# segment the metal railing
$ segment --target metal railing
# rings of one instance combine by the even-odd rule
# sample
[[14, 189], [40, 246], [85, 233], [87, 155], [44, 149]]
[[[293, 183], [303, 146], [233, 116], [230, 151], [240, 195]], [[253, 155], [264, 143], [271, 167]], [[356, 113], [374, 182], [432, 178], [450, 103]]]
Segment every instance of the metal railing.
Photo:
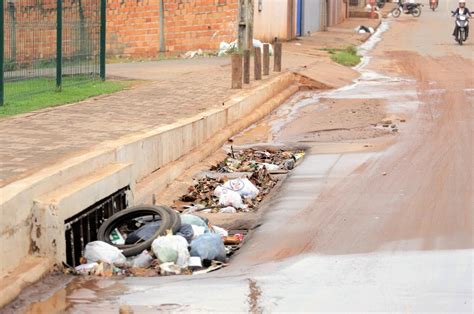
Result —
[[71, 85], [80, 84], [95, 78], [105, 80], [106, 0], [0, 0], [0, 105], [25, 99], [47, 90], [54, 90], [59, 91]]

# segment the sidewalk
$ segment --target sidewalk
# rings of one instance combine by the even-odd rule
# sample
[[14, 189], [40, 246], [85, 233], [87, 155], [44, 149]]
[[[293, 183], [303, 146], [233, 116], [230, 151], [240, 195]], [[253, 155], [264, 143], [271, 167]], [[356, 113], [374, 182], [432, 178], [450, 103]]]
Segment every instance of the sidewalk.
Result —
[[[30, 175], [47, 166], [83, 153], [102, 142], [116, 139], [130, 134], [144, 132], [152, 128], [172, 123], [222, 105], [227, 100], [241, 91], [229, 89], [231, 71], [229, 58], [215, 58], [195, 59], [108, 65], [108, 73], [109, 77], [121, 77], [148, 81], [140, 86], [114, 94], [90, 99], [79, 103], [52, 108], [0, 120], [0, 187]], [[317, 50], [324, 47], [361, 43], [365, 36], [352, 33], [333, 31], [314, 35], [284, 45], [284, 68], [296, 71], [313, 65], [330, 63], [325, 52]], [[252, 89], [262, 83], [253, 81], [245, 89]], [[264, 82], [279, 74], [272, 72], [270, 76], [265, 78]], [[318, 73], [323, 77], [325, 73]]]

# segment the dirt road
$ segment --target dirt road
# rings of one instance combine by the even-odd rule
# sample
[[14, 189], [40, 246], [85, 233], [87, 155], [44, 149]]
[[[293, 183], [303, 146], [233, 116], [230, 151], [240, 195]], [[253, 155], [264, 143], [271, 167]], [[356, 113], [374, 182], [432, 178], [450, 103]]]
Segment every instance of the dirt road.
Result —
[[[118, 281], [75, 281], [49, 299], [31, 307], [31, 313], [52, 305], [75, 312], [96, 310], [116, 312], [121, 304], [128, 304], [137, 312], [176, 311], [259, 312], [288, 311], [317, 311], [473, 312], [474, 255], [473, 250], [473, 147], [474, 61], [472, 37], [464, 47], [458, 47], [450, 36], [454, 22], [448, 16], [447, 5], [442, 4], [438, 12], [429, 12], [426, 6], [421, 18], [403, 17], [383, 25], [382, 41], [377, 44], [378, 36], [372, 38], [361, 50], [367, 55], [361, 68], [361, 78], [351, 86], [291, 101], [281, 109], [285, 114], [275, 113], [260, 125], [267, 134], [259, 139], [274, 142], [298, 142], [310, 146], [310, 152], [304, 162], [290, 175], [278, 196], [266, 205], [265, 219], [227, 269], [204, 276], [161, 278], [130, 278]], [[355, 117], [346, 112], [332, 123], [308, 119], [315, 112], [339, 117], [342, 105]], [[391, 119], [389, 128], [384, 127], [381, 119]]]

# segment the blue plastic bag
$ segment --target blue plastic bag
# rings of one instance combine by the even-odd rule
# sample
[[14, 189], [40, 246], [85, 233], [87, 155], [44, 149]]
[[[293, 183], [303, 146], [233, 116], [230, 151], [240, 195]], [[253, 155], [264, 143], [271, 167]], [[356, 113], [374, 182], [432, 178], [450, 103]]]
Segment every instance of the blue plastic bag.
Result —
[[220, 235], [216, 234], [209, 233], [205, 233], [197, 238], [191, 242], [191, 247], [190, 256], [197, 256], [201, 258], [204, 262], [205, 260], [210, 261], [216, 260], [218, 261], [225, 262], [226, 257], [226, 253], [224, 244], [222, 239]]
[[157, 220], [146, 224], [141, 227], [133, 232], [129, 234], [125, 240], [125, 244], [129, 245], [130, 244], [134, 244], [140, 241], [145, 241], [151, 239], [156, 233], [160, 227], [161, 223], [161, 220]]
[[175, 234], [178, 235], [179, 235], [185, 238], [188, 242], [190, 244], [194, 236], [194, 232], [191, 224], [181, 224], [180, 230]]
[[183, 224], [188, 224], [203, 227], [205, 228], [205, 233], [208, 233], [209, 231], [208, 222], [203, 218], [195, 215], [187, 214], [184, 214], [180, 215], [182, 225]]

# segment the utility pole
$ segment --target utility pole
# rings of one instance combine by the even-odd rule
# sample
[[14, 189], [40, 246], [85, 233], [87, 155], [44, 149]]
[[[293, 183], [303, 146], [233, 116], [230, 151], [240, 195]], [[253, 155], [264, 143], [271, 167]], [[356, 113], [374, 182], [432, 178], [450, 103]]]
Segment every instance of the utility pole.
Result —
[[254, 11], [254, 0], [239, 0], [238, 5], [238, 48], [241, 53], [244, 50], [252, 50], [253, 44], [253, 33]]
[[253, 48], [253, 37], [254, 31], [253, 33], [254, 25], [254, 0], [246, 0], [246, 7], [247, 5], [246, 12], [246, 30], [245, 45], [246, 49], [252, 50], [250, 49]]
[[166, 52], [165, 37], [165, 32], [164, 28], [165, 26], [164, 5], [164, 0], [160, 0], [159, 4], [160, 22], [160, 47], [159, 49], [161, 53]]

